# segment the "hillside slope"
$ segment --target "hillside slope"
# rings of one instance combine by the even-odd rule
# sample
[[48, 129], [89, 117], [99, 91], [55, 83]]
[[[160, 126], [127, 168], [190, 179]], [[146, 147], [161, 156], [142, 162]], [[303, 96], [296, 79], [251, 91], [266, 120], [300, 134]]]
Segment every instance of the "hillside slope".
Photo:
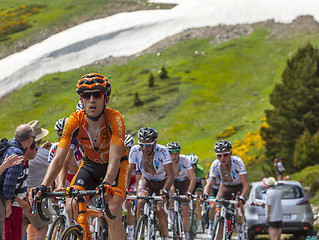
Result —
[[[310, 17], [302, 17], [290, 24], [278, 24], [271, 21], [252, 25], [220, 26], [212, 28], [191, 29], [160, 42], [142, 53], [130, 57], [105, 59], [92, 65], [68, 72], [48, 75], [36, 82], [28, 85], [14, 92], [1, 100], [0, 132], [2, 136], [12, 138], [16, 125], [36, 119], [40, 121], [43, 127], [49, 129], [50, 133], [46, 139], [53, 141], [57, 139], [53, 124], [60, 118], [68, 115], [74, 111], [78, 98], [75, 92], [75, 85], [80, 76], [89, 72], [100, 72], [110, 77], [112, 84], [112, 91], [110, 107], [117, 109], [125, 116], [127, 132], [135, 135], [139, 128], [145, 126], [152, 126], [159, 130], [159, 143], [164, 144], [170, 141], [179, 141], [182, 146], [182, 153], [194, 152], [200, 157], [200, 161], [205, 164], [212, 160], [212, 146], [216, 139], [216, 135], [230, 126], [236, 127], [238, 131], [228, 139], [232, 141], [242, 139], [245, 133], [256, 130], [261, 124], [260, 118], [264, 117], [264, 110], [271, 107], [268, 101], [268, 96], [275, 83], [279, 82], [287, 59], [297, 51], [298, 47], [307, 42], [318, 46], [319, 25]], [[158, 78], [158, 72], [163, 65], [167, 69], [170, 78], [162, 80]], [[140, 106], [134, 106], [133, 102], [136, 92], [144, 104]], [[148, 87], [148, 79], [151, 73], [156, 77], [154, 87]]]

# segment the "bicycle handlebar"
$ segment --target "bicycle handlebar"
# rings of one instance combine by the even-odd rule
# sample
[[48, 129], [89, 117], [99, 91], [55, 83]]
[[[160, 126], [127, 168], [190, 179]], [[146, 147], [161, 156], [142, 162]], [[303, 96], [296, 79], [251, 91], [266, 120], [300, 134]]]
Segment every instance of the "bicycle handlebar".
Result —
[[[79, 190], [72, 188], [67, 188], [65, 191], [61, 192], [46, 192], [41, 194], [42, 199], [43, 198], [62, 197], [72, 198], [75, 197], [86, 196], [90, 196], [101, 195], [102, 204], [103, 212], [111, 219], [115, 219], [116, 216], [111, 213], [108, 206], [108, 203], [105, 202], [103, 189], [100, 189], [100, 193], [97, 193], [96, 190]], [[34, 215], [37, 209], [39, 215], [42, 220], [46, 222], [50, 220], [50, 218], [47, 218], [43, 213], [41, 205], [41, 202], [37, 201], [36, 193], [34, 190], [32, 191], [33, 197], [32, 210], [32, 214]]]

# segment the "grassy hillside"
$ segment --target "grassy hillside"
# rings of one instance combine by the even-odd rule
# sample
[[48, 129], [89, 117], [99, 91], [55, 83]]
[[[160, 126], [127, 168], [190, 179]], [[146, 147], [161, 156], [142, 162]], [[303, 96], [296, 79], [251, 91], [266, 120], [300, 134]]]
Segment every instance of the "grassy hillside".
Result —
[[[212, 161], [213, 155], [213, 144], [216, 140], [216, 135], [230, 126], [236, 128], [237, 132], [227, 139], [232, 141], [241, 140], [247, 132], [256, 131], [261, 124], [260, 120], [264, 115], [264, 110], [271, 108], [268, 97], [275, 83], [280, 81], [287, 59], [303, 44], [310, 42], [317, 47], [319, 42], [318, 34], [306, 32], [299, 33], [292, 30], [279, 38], [270, 33], [271, 28], [263, 27], [255, 27], [254, 32], [248, 36], [215, 45], [210, 42], [214, 36], [204, 39], [182, 41], [158, 55], [154, 54], [143, 55], [122, 65], [92, 65], [68, 72], [51, 74], [43, 77], [37, 82], [31, 83], [16, 91], [1, 100], [0, 131], [2, 137], [12, 138], [16, 126], [38, 118], [42, 125], [50, 131], [47, 140], [56, 141], [57, 137], [54, 128], [54, 124], [59, 118], [67, 116], [74, 111], [79, 98], [75, 91], [76, 82], [83, 75], [90, 72], [99, 72], [111, 78], [112, 88], [111, 100], [109, 106], [118, 110], [125, 116], [126, 130], [134, 136], [140, 127], [149, 126], [156, 128], [159, 132], [158, 142], [164, 145], [171, 141], [178, 141], [182, 146], [182, 153], [186, 154], [192, 152], [198, 155], [202, 164], [208, 169], [208, 163]], [[250, 181], [260, 179], [261, 164], [252, 164], [249, 169], [254, 169], [250, 175]], [[169, 78], [160, 80], [158, 74], [163, 65], [167, 69]], [[139, 106], [134, 106], [133, 99], [137, 92], [143, 104]], [[151, 73], [155, 76], [155, 87], [148, 87], [148, 80]]]

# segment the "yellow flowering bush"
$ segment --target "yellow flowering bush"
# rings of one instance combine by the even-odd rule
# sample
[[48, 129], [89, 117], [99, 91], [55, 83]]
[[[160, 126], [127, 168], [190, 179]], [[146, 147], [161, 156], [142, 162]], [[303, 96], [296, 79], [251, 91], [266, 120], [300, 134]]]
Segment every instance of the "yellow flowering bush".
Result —
[[28, 17], [29, 17], [39, 12], [39, 8], [43, 7], [40, 5], [30, 5], [28, 6], [24, 5], [16, 8], [12, 8], [8, 11], [4, 11], [0, 12], [0, 38], [13, 33], [24, 30], [29, 27], [28, 22]]
[[220, 139], [227, 138], [237, 133], [237, 131], [242, 129], [244, 127], [240, 126], [235, 127], [231, 126], [229, 127], [228, 127], [223, 131], [219, 133], [216, 135], [216, 139]]
[[[244, 161], [246, 166], [249, 166], [250, 163], [257, 161], [263, 158], [262, 151], [261, 151], [265, 143], [261, 137], [260, 133], [260, 129], [263, 127], [268, 127], [268, 126], [267, 122], [263, 122], [261, 126], [259, 127], [257, 131], [249, 132], [245, 134], [243, 139], [241, 140], [235, 140], [233, 146], [233, 150], [232, 148], [233, 155], [237, 155], [238, 156]], [[266, 121], [266, 119], [262, 117], [261, 121]]]

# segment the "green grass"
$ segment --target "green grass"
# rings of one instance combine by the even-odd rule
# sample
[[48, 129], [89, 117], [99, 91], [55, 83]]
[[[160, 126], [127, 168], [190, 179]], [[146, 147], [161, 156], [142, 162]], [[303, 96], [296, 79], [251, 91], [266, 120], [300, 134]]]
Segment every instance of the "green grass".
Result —
[[[59, 118], [67, 116], [74, 111], [78, 98], [75, 92], [75, 84], [80, 77], [89, 72], [98, 72], [111, 77], [112, 89], [111, 100], [109, 106], [118, 110], [125, 116], [126, 131], [135, 135], [140, 127], [149, 126], [156, 128], [159, 133], [158, 143], [165, 145], [171, 141], [178, 141], [181, 145], [183, 154], [194, 152], [199, 156], [200, 162], [208, 171], [208, 164], [214, 159], [213, 146], [217, 134], [230, 126], [243, 126], [242, 130], [229, 138], [230, 141], [242, 139], [245, 133], [256, 130], [261, 125], [260, 118], [264, 116], [264, 110], [271, 108], [268, 97], [275, 83], [279, 82], [288, 57], [293, 53], [303, 44], [310, 42], [317, 47], [319, 42], [318, 35], [304, 34], [296, 34], [279, 39], [270, 37], [266, 28], [258, 28], [251, 35], [213, 46], [209, 41], [214, 37], [179, 42], [162, 53], [159, 57], [154, 54], [143, 55], [122, 65], [112, 65], [108, 66], [92, 65], [68, 72], [52, 74], [43, 77], [38, 81], [30, 84], [16, 91], [1, 101], [0, 131], [2, 136], [11, 138], [17, 125], [36, 119], [40, 121], [43, 127], [48, 129], [50, 133], [46, 139], [53, 141], [57, 140], [54, 125]], [[168, 70], [169, 79], [160, 80], [157, 73], [163, 66]], [[138, 107], [133, 105], [133, 98], [135, 93], [139, 94], [140, 98], [144, 104]], [[148, 79], [151, 72], [156, 78], [154, 87], [148, 88]], [[249, 181], [260, 180], [262, 175], [256, 173]], [[196, 56], [195, 51], [201, 53]]]

